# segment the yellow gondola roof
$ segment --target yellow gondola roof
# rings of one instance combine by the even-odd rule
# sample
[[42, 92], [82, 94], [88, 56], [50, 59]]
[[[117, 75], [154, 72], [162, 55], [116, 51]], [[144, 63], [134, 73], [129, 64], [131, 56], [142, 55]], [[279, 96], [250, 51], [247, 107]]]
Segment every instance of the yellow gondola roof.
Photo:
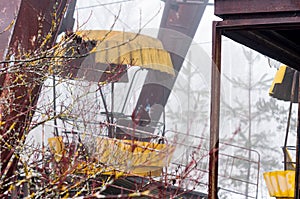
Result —
[[[295, 70], [287, 66], [284, 65], [280, 67], [276, 74], [272, 84], [269, 90], [269, 95], [277, 99], [287, 101], [291, 101], [292, 89], [293, 82]], [[298, 78], [296, 78], [295, 81], [296, 84], [294, 92], [294, 96], [292, 100], [292, 102], [298, 102]]]
[[144, 35], [135, 33], [118, 31], [96, 30], [86, 30], [75, 33], [80, 36], [85, 40], [96, 40], [97, 44], [92, 52], [95, 52], [95, 62], [99, 63], [116, 64], [126, 64], [130, 65], [139, 66], [168, 73], [174, 76], [175, 74], [170, 56], [170, 55], [167, 51], [163, 49], [163, 46], [160, 40]]

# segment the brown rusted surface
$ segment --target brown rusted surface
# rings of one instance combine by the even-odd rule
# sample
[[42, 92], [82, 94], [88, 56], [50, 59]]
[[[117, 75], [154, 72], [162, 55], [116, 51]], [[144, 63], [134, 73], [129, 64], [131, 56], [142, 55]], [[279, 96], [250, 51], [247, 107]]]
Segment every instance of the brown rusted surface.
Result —
[[240, 1], [230, 0], [215, 0], [215, 14], [224, 19], [218, 23], [218, 27], [223, 29], [223, 35], [229, 38], [253, 49], [261, 53], [299, 70], [300, 68], [300, 39], [298, 35], [300, 35], [300, 1], [292, 0], [280, 1], [282, 0], [267, 0], [263, 1], [253, 0], [244, 0]]
[[[6, 58], [4, 56], [8, 48], [9, 42], [11, 37], [14, 24], [16, 17], [18, 13], [21, 0], [13, 0], [9, 1], [0, 1], [0, 51], [0, 61], [2, 61]], [[4, 75], [1, 71], [0, 74], [0, 84], [1, 86], [4, 80]], [[2, 68], [4, 64], [0, 64], [0, 68]], [[1, 89], [0, 92], [1, 94]]]
[[221, 30], [216, 28], [217, 22], [213, 22], [213, 33], [212, 44], [214, 47], [212, 50], [212, 74], [211, 83], [212, 87], [211, 94], [211, 103], [210, 126], [210, 142], [209, 165], [209, 186], [208, 195], [210, 199], [218, 199], [217, 191], [218, 193], [218, 179], [219, 145], [219, 129], [220, 107], [220, 94], [221, 72]]
[[[164, 47], [170, 54], [174, 69], [178, 72], [180, 71], [181, 67], [197, 29], [207, 4], [209, 0], [202, 0], [190, 2], [177, 2], [174, 0], [167, 0], [165, 4], [164, 12], [162, 18], [160, 27], [160, 31], [158, 37], [162, 42]], [[145, 107], [148, 102], [151, 106], [154, 104], [159, 104], [164, 107], [166, 104], [175, 81], [176, 81], [176, 77], [171, 79], [167, 74], [162, 74], [156, 71], [149, 71], [146, 78], [145, 83], [141, 91], [138, 102], [136, 108], [138, 108], [141, 104]], [[164, 86], [159, 84], [151, 84], [160, 80], [169, 80]], [[162, 113], [158, 111], [156, 115], [152, 119], [158, 122]]]
[[269, 13], [278, 12], [276, 13], [285, 12], [291, 12], [291, 13], [300, 11], [300, 1], [296, 0], [215, 0], [215, 14], [222, 17], [223, 18], [227, 18], [227, 15], [242, 14], [246, 14]]
[[4, 54], [6, 49], [7, 49], [12, 32], [14, 21], [17, 15], [21, 0], [11, 0], [9, 1], [0, 1], [0, 47], [1, 45], [0, 52], [0, 60], [1, 62], [4, 58]]
[[[194, 1], [197, 3], [177, 3], [173, 0], [168, 0], [165, 5], [165, 9], [162, 18], [160, 28], [162, 28], [176, 31], [185, 35], [193, 39], [195, 33], [197, 29], [208, 2], [207, 0], [203, 1], [204, 0]], [[158, 37], [162, 42], [166, 49], [183, 48], [189, 48], [189, 44], [181, 44], [184, 46], [175, 46], [174, 43], [170, 42], [170, 35], [166, 34], [161, 30]], [[173, 62], [174, 65], [181, 65], [180, 63]]]
[[[267, 28], [265, 29], [257, 28], [253, 30], [254, 26], [244, 27], [237, 31], [237, 30], [224, 29], [224, 33], [223, 35], [231, 39], [255, 50], [267, 56], [286, 64], [295, 69], [298, 70], [300, 69], [300, 44], [298, 35], [300, 34], [299, 30], [293, 30], [293, 28], [299, 28], [296, 26], [300, 26], [300, 22], [298, 25], [286, 27], [282, 24], [273, 25], [273, 28]], [[219, 27], [223, 27], [223, 22], [219, 22]]]
[[296, 148], [296, 163], [295, 180], [295, 186], [294, 197], [295, 199], [299, 199], [300, 197], [300, 191], [299, 187], [300, 173], [299, 167], [300, 161], [300, 150], [299, 152], [300, 146], [300, 91], [300, 84], [299, 82], [300, 78], [298, 73], [296, 76], [298, 75], [298, 112], [297, 131]]
[[[3, 197], [3, 193], [7, 188], [5, 184], [14, 179], [9, 179], [16, 168], [18, 160], [18, 156], [14, 156], [16, 147], [24, 142], [23, 136], [27, 133], [39, 94], [41, 82], [36, 80], [40, 78], [38, 74], [34, 72], [35, 68], [30, 68], [31, 62], [24, 63], [19, 62], [13, 64], [20, 64], [20, 69], [12, 73], [8, 70], [1, 73], [3, 80], [1, 85], [0, 102], [0, 120], [1, 124], [0, 134], [2, 139], [0, 140], [1, 158], [1, 176], [5, 175], [3, 183], [5, 186], [0, 188], [0, 196]], [[56, 1], [54, 0], [45, 1], [35, 0], [22, 0], [20, 6], [13, 29], [7, 53], [8, 57], [13, 54], [16, 59], [24, 59], [24, 54], [29, 55], [29, 59], [34, 53], [39, 53], [50, 48], [53, 44], [55, 40], [57, 31], [66, 6], [67, 0]], [[41, 44], [47, 36], [51, 30], [51, 37], [42, 48]], [[11, 1], [1, 1], [4, 6], [11, 7]], [[53, 18], [54, 11], [56, 11], [56, 19]], [[43, 61], [40, 60], [41, 65], [43, 68]], [[53, 22], [58, 25], [53, 26]], [[10, 67], [8, 65], [3, 67]]]

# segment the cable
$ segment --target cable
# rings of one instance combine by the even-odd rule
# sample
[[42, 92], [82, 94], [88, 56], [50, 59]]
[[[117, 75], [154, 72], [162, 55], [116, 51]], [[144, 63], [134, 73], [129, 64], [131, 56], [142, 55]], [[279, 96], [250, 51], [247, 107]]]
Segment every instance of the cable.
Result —
[[[123, 25], [127, 26], [127, 28], [131, 29], [131, 27], [125, 22], [118, 17], [117, 16], [117, 15], [111, 11], [111, 10], [106, 7], [105, 6], [105, 5], [100, 3], [99, 0], [97, 0], [98, 3], [102, 5], [103, 5], [104, 8], [111, 14], [116, 18], [117, 17], [117, 20], [121, 22]], [[128, 0], [126, 1], [127, 3], [128, 1]], [[134, 1], [132, 0], [130, 0], [130, 1]], [[107, 5], [109, 5], [108, 3]]]
[[[209, 44], [213, 42], [211, 41], [206, 41], [202, 42], [195, 42], [190, 45], [206, 44]], [[226, 42], [231, 41], [233, 40], [227, 39], [223, 39], [222, 42]]]
[[108, 3], [102, 4], [102, 3], [95, 5], [83, 7], [76, 8], [75, 10], [85, 9], [97, 7], [102, 7], [103, 6], [116, 4], [128, 2], [132, 1], [134, 0], [123, 0], [121, 1], [114, 2]]

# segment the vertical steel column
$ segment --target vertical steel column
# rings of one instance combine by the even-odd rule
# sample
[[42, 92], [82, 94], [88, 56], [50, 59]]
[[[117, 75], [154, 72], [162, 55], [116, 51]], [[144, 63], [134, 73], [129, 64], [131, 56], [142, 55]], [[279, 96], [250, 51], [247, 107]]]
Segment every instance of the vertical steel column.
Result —
[[[298, 111], [297, 128], [297, 133], [296, 150], [296, 165], [295, 182], [295, 191], [294, 198], [296, 199], [300, 199], [299, 186], [299, 180], [300, 174], [299, 169], [300, 155], [299, 151], [300, 147], [300, 77], [299, 75], [298, 90]], [[297, 73], [299, 73], [298, 70]]]
[[212, 68], [211, 91], [211, 104], [210, 127], [210, 143], [209, 166], [209, 184], [208, 199], [218, 199], [217, 191], [218, 193], [218, 172], [219, 138], [219, 132], [220, 98], [220, 91], [221, 77], [220, 79], [221, 71], [221, 29], [217, 27], [218, 23], [219, 22], [215, 21], [213, 23], [212, 53]]
[[[31, 72], [26, 65], [32, 62], [25, 63], [17, 62], [22, 65], [18, 66], [20, 70], [15, 73], [6, 72], [10, 70], [4, 70], [0, 75], [1, 89], [0, 98], [4, 103], [0, 103], [1, 122], [4, 121], [4, 123], [1, 127], [0, 132], [1, 139], [0, 140], [0, 155], [1, 166], [0, 175], [3, 176], [0, 189], [0, 198], [7, 198], [7, 192], [10, 187], [10, 183], [15, 177], [14, 173], [18, 164], [19, 158], [15, 150], [15, 148], [21, 145], [24, 141], [23, 137], [27, 135], [31, 120], [34, 114], [41, 86], [40, 81], [35, 81], [42, 79], [39, 72], [35, 73]], [[7, 46], [5, 43], [6, 48], [1, 55], [1, 62], [3, 58], [7, 58], [13, 54], [17, 59], [23, 59], [23, 51], [30, 55], [34, 52], [41, 52], [41, 55], [53, 46], [56, 39], [58, 29], [65, 12], [68, 0], [51, 0], [47, 1], [33, 0], [22, 0], [20, 1], [1, 1], [2, 5], [10, 9], [9, 11], [13, 10], [12, 2], [19, 7], [16, 17], [12, 22], [12, 27], [8, 30], [10, 33], [6, 38], [10, 39]], [[44, 37], [51, 32], [51, 38], [47, 40], [43, 40]], [[9, 143], [10, 147], [2, 147], [4, 142]], [[44, 46], [41, 46], [42, 42], [46, 42]], [[42, 63], [46, 65], [49, 63], [45, 61]], [[0, 67], [9, 67], [9, 65], [3, 66]], [[52, 25], [57, 23], [57, 27]], [[39, 40], [39, 30], [41, 36]], [[20, 80], [19, 76], [22, 76], [22, 80]], [[28, 57], [28, 60], [33, 57]]]

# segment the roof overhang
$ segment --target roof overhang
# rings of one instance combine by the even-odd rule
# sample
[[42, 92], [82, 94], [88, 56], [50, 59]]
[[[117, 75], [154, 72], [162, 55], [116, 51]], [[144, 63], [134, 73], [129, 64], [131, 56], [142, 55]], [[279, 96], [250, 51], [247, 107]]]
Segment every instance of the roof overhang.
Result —
[[215, 14], [222, 18], [224, 20], [217, 23], [217, 28], [220, 28], [223, 35], [235, 41], [251, 48], [267, 56], [283, 63], [298, 70], [300, 69], [300, 2], [292, 0], [281, 1], [279, 0], [267, 0], [263, 1], [255, 0], [245, 0], [238, 2], [230, 0], [215, 0]]
[[75, 33], [80, 36], [85, 40], [94, 40], [97, 42], [96, 47], [91, 53], [95, 53], [95, 63], [115, 64], [119, 65], [122, 64], [126, 64], [135, 66], [139, 66], [150, 69], [155, 70], [169, 74], [174, 76], [175, 74], [169, 52], [165, 50], [160, 40], [144, 35], [137, 33], [117, 31], [107, 30], [86, 30]]

